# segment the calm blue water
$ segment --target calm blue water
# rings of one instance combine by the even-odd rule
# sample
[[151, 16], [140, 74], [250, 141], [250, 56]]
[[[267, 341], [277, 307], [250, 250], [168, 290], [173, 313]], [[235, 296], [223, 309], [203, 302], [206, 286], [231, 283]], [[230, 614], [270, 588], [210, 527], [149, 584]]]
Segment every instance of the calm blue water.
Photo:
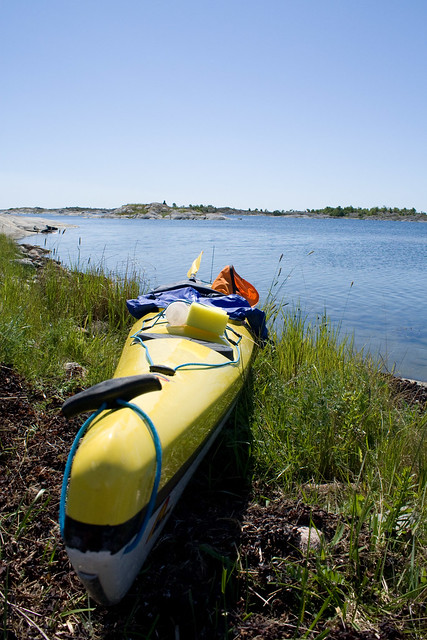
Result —
[[[333, 323], [340, 326], [342, 334], [354, 335], [356, 346], [381, 355], [388, 369], [405, 377], [427, 381], [427, 223], [291, 218], [287, 219], [256, 217], [232, 218], [226, 221], [196, 221], [91, 219], [64, 217], [50, 219], [79, 225], [62, 233], [22, 240], [50, 248], [63, 263], [85, 267], [89, 264], [119, 273], [137, 268], [151, 287], [183, 278], [195, 257], [203, 250], [204, 255], [198, 276], [209, 282], [225, 264], [233, 264], [240, 274], [255, 285], [263, 300], [272, 286], [279, 300], [298, 306], [312, 319], [326, 312]], [[276, 278], [279, 266], [282, 274]]]

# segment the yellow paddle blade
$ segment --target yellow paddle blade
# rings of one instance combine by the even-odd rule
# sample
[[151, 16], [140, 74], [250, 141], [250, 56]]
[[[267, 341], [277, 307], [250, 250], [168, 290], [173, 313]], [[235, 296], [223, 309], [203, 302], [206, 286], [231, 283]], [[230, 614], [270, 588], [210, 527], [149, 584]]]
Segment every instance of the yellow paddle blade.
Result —
[[200, 267], [201, 259], [202, 259], [203, 251], [202, 251], [192, 264], [187, 274], [187, 277], [190, 278], [196, 275]]

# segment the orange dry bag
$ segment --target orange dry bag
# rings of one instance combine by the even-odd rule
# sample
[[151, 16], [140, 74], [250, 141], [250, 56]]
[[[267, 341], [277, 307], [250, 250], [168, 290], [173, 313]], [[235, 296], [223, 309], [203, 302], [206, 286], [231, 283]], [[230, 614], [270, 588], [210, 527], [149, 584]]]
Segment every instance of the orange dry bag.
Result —
[[219, 274], [212, 284], [212, 289], [227, 295], [234, 293], [240, 295], [248, 301], [252, 307], [256, 305], [259, 299], [259, 295], [254, 286], [239, 276], [233, 266], [225, 266]]

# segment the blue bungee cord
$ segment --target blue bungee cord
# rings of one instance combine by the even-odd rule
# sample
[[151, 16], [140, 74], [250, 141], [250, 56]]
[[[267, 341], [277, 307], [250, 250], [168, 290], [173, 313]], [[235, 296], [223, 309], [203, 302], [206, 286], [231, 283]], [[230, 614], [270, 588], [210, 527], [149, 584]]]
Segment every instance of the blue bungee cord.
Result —
[[[220, 368], [232, 365], [239, 364], [241, 357], [240, 343], [243, 336], [234, 331], [229, 325], [224, 333], [228, 343], [232, 343], [236, 347], [237, 355], [234, 360], [221, 363], [190, 362], [180, 364], [170, 370], [175, 372], [181, 369], [187, 368], [208, 369]], [[155, 366], [153, 359], [152, 359], [148, 348], [140, 334], [143, 330], [143, 326], [141, 330], [131, 336], [132, 338], [144, 348], [147, 361], [150, 367]], [[231, 341], [227, 334], [227, 329], [228, 329], [238, 337], [237, 341]], [[162, 316], [163, 312], [160, 312], [156, 318], [156, 322], [152, 326], [157, 323], [158, 318]], [[160, 333], [158, 337], [162, 337]]]
[[[141, 325], [141, 330], [145, 330], [149, 328], [151, 329], [153, 327], [157, 324], [167, 324], [167, 321], [160, 322], [161, 319], [165, 317], [165, 314], [163, 310], [162, 310], [148, 320], [143, 320], [142, 327]], [[149, 323], [151, 323], [149, 327], [145, 325]]]
[[135, 341], [139, 342], [140, 345], [144, 348], [146, 356], [147, 361], [150, 366], [150, 367], [154, 365], [154, 363], [151, 357], [147, 346], [142, 339], [138, 334], [133, 334], [135, 335], [131, 336]]
[[[141, 419], [146, 426], [152, 438], [155, 449], [156, 457], [156, 468], [153, 486], [142, 525], [134, 538], [125, 549], [124, 553], [128, 553], [134, 549], [139, 543], [144, 533], [155, 507], [161, 477], [162, 465], [162, 448], [159, 435], [150, 417], [141, 409], [137, 405], [123, 400], [117, 399], [116, 401], [118, 405], [133, 410]], [[94, 419], [103, 411], [108, 407], [104, 402], [100, 408], [87, 419], [79, 430], [76, 436], [70, 451], [65, 468], [60, 500], [59, 518], [59, 522], [61, 537], [64, 538], [65, 520], [65, 505], [69, 478], [71, 471], [72, 463], [80, 441]]]
[[239, 340], [235, 344], [237, 355], [235, 359], [231, 361], [227, 361], [222, 363], [211, 363], [213, 364], [205, 363], [200, 363], [194, 362], [184, 363], [180, 365], [177, 365], [174, 369], [175, 372], [180, 369], [187, 368], [201, 368], [199, 369], [208, 368], [220, 368], [240, 363], [241, 353], [239, 344], [243, 336], [239, 336]]
[[106, 409], [107, 405], [104, 401], [97, 411], [92, 414], [84, 423], [79, 430], [74, 440], [68, 456], [65, 468], [60, 497], [59, 516], [59, 524], [61, 537], [64, 538], [65, 518], [65, 506], [68, 484], [69, 478], [71, 471], [72, 463], [80, 441], [92, 422], [100, 413]]
[[140, 529], [134, 538], [125, 549], [124, 553], [126, 554], [132, 551], [139, 543], [144, 534], [145, 530], [154, 510], [156, 502], [161, 477], [162, 465], [162, 448], [160, 438], [156, 429], [150, 417], [141, 409], [136, 404], [121, 400], [117, 400], [117, 403], [132, 410], [138, 415], [148, 428], [154, 444], [156, 455], [156, 469], [154, 482], [150, 498], [144, 518]]

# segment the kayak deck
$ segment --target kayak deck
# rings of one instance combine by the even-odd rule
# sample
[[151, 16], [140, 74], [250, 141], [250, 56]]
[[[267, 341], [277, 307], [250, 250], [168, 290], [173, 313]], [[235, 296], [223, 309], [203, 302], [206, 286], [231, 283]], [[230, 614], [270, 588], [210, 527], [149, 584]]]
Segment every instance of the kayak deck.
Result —
[[[234, 331], [242, 336], [237, 357], [237, 348], [220, 337], [215, 341], [201, 340], [203, 332], [196, 332], [196, 337], [171, 333], [165, 325], [157, 325], [149, 330], [155, 337], [147, 339], [144, 330], [141, 338], [135, 339], [150, 318], [145, 318], [136, 323], [129, 335], [112, 381], [144, 375], [153, 377], [151, 361], [172, 374], [158, 376], [158, 385], [148, 393], [140, 393], [131, 401], [149, 416], [157, 429], [163, 452], [162, 474], [159, 490], [163, 489], [179, 476], [179, 471], [201, 446], [235, 399], [243, 383], [243, 375], [250, 359], [254, 343], [246, 327], [234, 327]], [[141, 422], [140, 418], [130, 407], [101, 411], [81, 441], [73, 462], [67, 499], [66, 515], [75, 520], [86, 524], [114, 526], [125, 523], [139, 514], [148, 503], [155, 472], [155, 454], [151, 435]], [[144, 346], [149, 341], [149, 358]]]

